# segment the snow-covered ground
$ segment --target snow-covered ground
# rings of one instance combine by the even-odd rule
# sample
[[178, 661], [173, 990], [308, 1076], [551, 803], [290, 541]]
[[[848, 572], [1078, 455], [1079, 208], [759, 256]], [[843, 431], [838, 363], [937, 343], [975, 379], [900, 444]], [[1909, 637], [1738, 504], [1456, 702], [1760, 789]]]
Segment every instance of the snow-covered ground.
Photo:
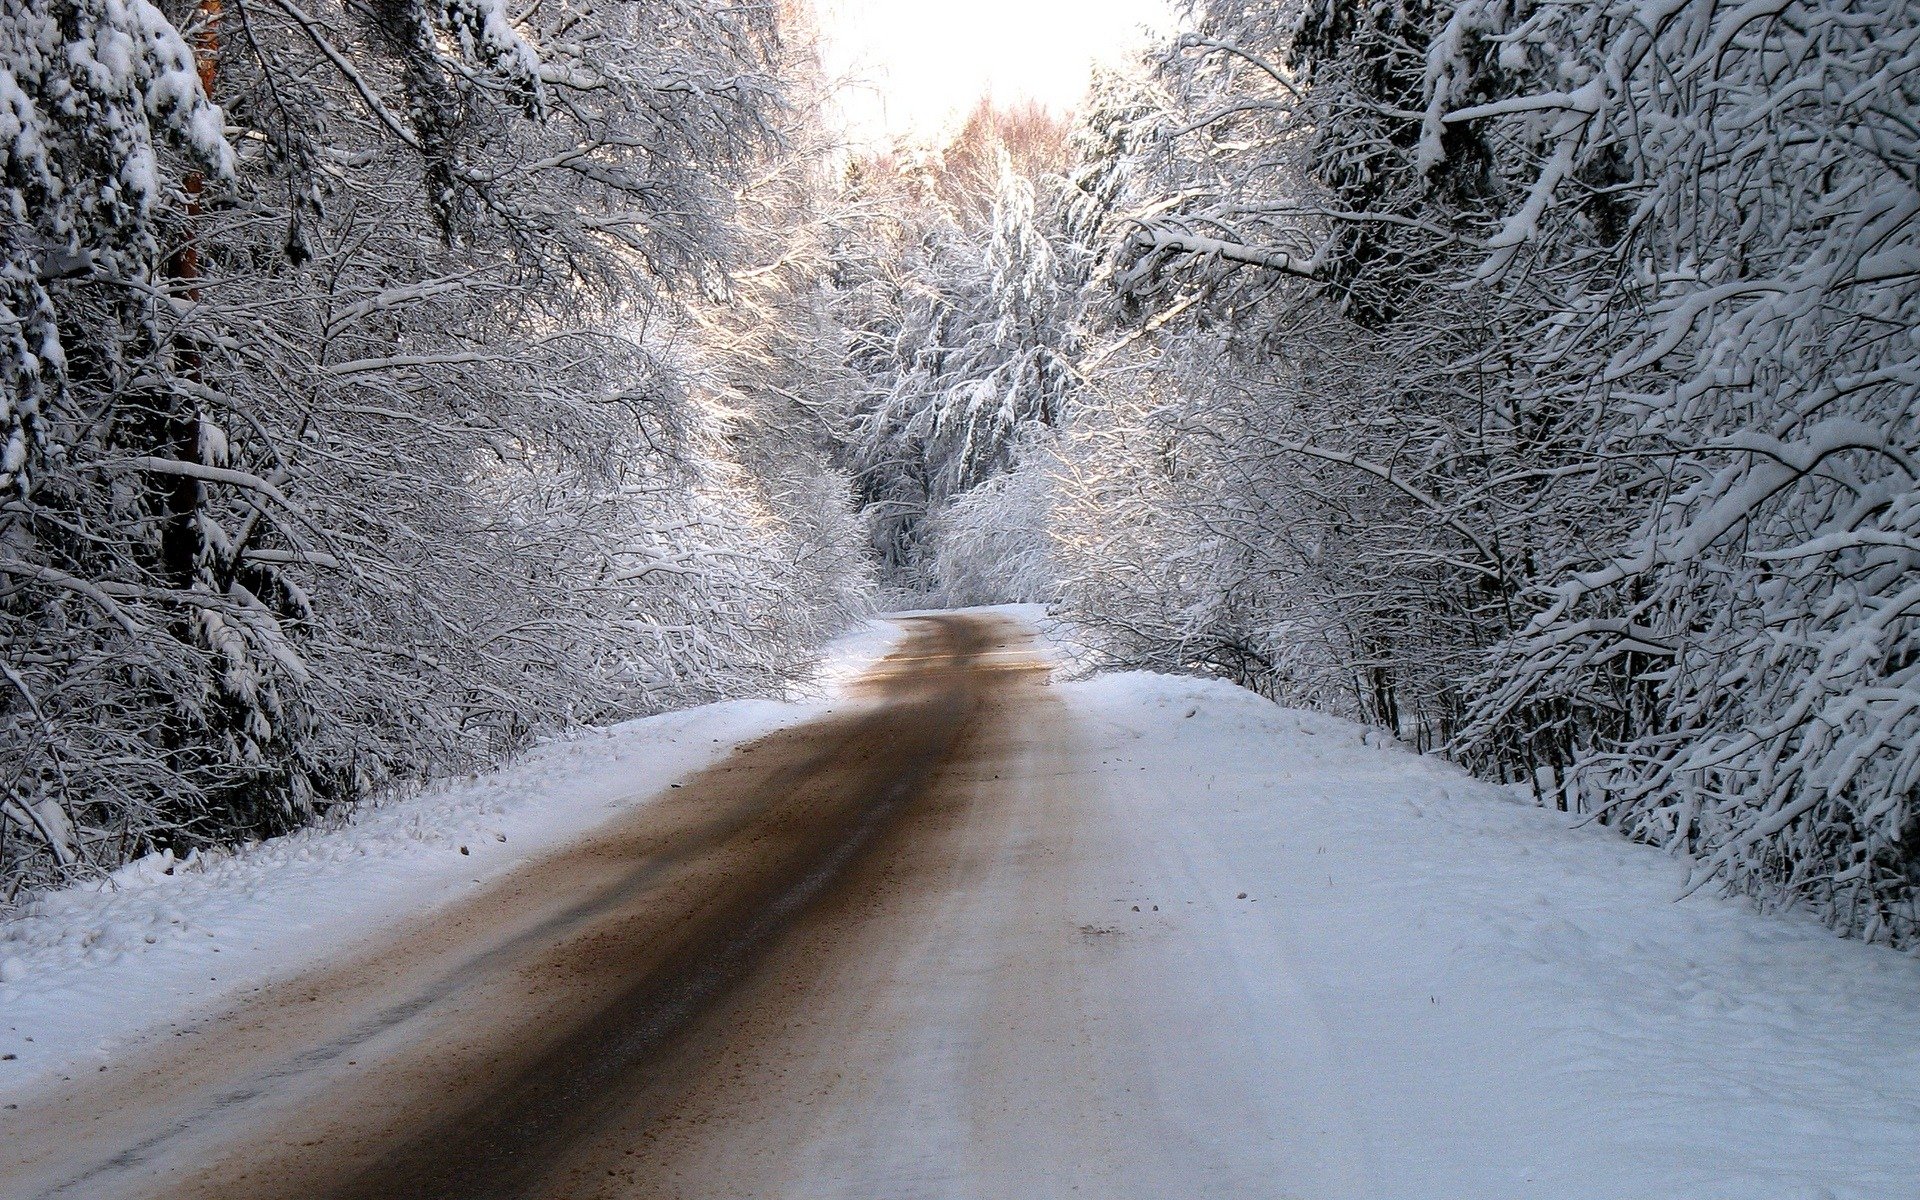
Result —
[[551, 739], [500, 772], [436, 784], [416, 794], [363, 808], [344, 826], [303, 830], [230, 853], [178, 862], [154, 855], [123, 868], [105, 885], [84, 885], [41, 897], [0, 927], [0, 1095], [6, 1099], [53, 1076], [91, 1069], [140, 1033], [216, 1007], [374, 936], [411, 915], [451, 902], [538, 852], [560, 845], [759, 736], [808, 719], [844, 700], [844, 687], [900, 640], [899, 626], [874, 620], [835, 640], [795, 687], [795, 701], [734, 700]]
[[1437, 759], [1419, 757], [1346, 722], [1280, 708], [1224, 683], [1127, 673], [1062, 688], [1112, 772], [1106, 791], [1136, 840], [1169, 848], [1141, 857], [1180, 864], [1173, 906], [1216, 904], [1224, 883], [1247, 895], [1234, 937], [1204, 923], [1218, 957], [1203, 970], [1242, 981], [1248, 1004], [1269, 1004], [1293, 1069], [1273, 1082], [1349, 1143], [1355, 1195], [1410, 1200], [1589, 1200], [1903, 1200], [1920, 1192], [1920, 960], [1840, 939], [1803, 917], [1758, 915], [1739, 901], [1704, 894], [1675, 902], [1684, 871], [1672, 857], [1514, 800]]
[[[856, 1151], [962, 1195], [1173, 1194], [1457, 1200], [1913, 1200], [1920, 1188], [1920, 961], [1709, 894], [1675, 901], [1683, 870], [1672, 858], [1540, 809], [1345, 722], [1283, 709], [1224, 683], [1134, 673], [1055, 683], [1014, 726], [1021, 745], [974, 778], [981, 798], [916, 890], [866, 920], [897, 925], [838, 986], [860, 1002], [808, 1009], [823, 1080], [849, 1094], [845, 1111], [807, 1113], [770, 1103], [791, 1144], [765, 1147], [782, 1167], [844, 1182]], [[174, 876], [130, 877], [121, 891], [62, 893], [0, 935], [0, 1054], [0, 1094], [102, 1058], [139, 1028], [223, 1001], [490, 878], [531, 852], [565, 840], [751, 737], [819, 711], [826, 701], [722, 704], [551, 743], [508, 770], [372, 810], [348, 828], [294, 835]], [[823, 677], [831, 695], [891, 642], [872, 631], [845, 644]], [[806, 1055], [795, 1050], [778, 1083], [833, 1108], [842, 1092], [810, 1090]], [[859, 1105], [902, 1127], [891, 1139]], [[1040, 627], [1041, 613], [995, 610]], [[1038, 1175], [993, 1174], [1042, 1161]]]

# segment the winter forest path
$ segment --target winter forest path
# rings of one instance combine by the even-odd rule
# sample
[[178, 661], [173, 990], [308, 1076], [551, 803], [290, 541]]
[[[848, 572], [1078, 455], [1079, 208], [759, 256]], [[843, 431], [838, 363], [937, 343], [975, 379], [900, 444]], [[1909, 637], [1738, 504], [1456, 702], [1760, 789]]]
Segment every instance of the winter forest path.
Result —
[[859, 682], [847, 711], [768, 736], [562, 853], [539, 858], [481, 894], [419, 920], [376, 948], [270, 988], [227, 1015], [8, 1116], [0, 1176], [15, 1196], [240, 1198], [1036, 1195], [1088, 1184], [1098, 1194], [1176, 1195], [1194, 1183], [1195, 1162], [1166, 1149], [1194, 1139], [1192, 1105], [1141, 1109], [1155, 1082], [1195, 1094], [1228, 1088], [1260, 1128], [1217, 1165], [1234, 1194], [1269, 1174], [1278, 1130], [1254, 1086], [1267, 1032], [1177, 982], [1201, 948], [1160, 941], [1114, 915], [1142, 882], [1125, 870], [1124, 830], [1089, 821], [1072, 777], [1087, 770], [1027, 629], [989, 616], [921, 618], [902, 647]]
[[[224, 976], [255, 938], [164, 887], [123, 897], [163, 930], [174, 905], [206, 946], [163, 941], [78, 972], [70, 997], [110, 990], [130, 1033], [91, 1055], [70, 1048], [44, 1086], [0, 1091], [0, 1196], [7, 1200], [690, 1199], [883, 1200], [1228, 1197], [1268, 1200], [1889, 1200], [1920, 1195], [1920, 963], [1716, 896], [1673, 900], [1680, 863], [1511, 796], [1333, 717], [1283, 709], [1222, 682], [1134, 673], [1055, 681], [1041, 613], [985, 610], [899, 620], [905, 638], [843, 693], [742, 745], [725, 704], [573, 747], [583, 759], [554, 773], [501, 773], [554, 837], [489, 847], [426, 841], [418, 854], [465, 864], [386, 914], [339, 885], [380, 896], [378, 873], [413, 857], [330, 863], [289, 892], [243, 862], [208, 902], [332, 906], [365, 918], [352, 937], [336, 926], [274, 981], [190, 1011], [171, 990], [199, 991], [181, 964]], [[59, 1031], [56, 1016], [0, 1012], [1, 1046], [37, 1050]]]

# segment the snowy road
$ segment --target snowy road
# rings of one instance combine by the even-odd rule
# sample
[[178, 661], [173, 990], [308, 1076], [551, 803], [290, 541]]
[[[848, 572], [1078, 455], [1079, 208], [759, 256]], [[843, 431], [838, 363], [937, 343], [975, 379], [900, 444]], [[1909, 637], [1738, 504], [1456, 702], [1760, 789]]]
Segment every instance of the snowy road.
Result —
[[1221, 684], [1136, 674], [1058, 686], [1028, 626], [991, 614], [925, 620], [831, 712], [771, 734], [593, 830], [317, 968], [265, 986], [231, 1009], [19, 1095], [0, 1117], [0, 1195], [11, 1197], [793, 1197], [1242, 1197], [1406, 1200], [1907, 1198], [1920, 1193], [1920, 972], [1913, 961], [1705, 896], [1674, 905], [1672, 860], [1502, 799], [1496, 791], [1330, 719], [1288, 712]]

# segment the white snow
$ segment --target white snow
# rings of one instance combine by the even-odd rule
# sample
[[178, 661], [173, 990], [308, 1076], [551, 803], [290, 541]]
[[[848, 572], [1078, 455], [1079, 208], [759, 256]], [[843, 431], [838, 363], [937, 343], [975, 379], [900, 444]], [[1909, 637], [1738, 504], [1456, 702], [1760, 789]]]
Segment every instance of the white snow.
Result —
[[1892, 1200], [1920, 1193], [1920, 960], [1836, 937], [1798, 914], [1759, 915], [1737, 900], [1700, 894], [1675, 902], [1686, 872], [1673, 857], [1527, 804], [1436, 759], [1381, 745], [1378, 731], [1274, 705], [1224, 683], [1125, 673], [1061, 688], [1103, 763], [1113, 818], [1130, 824], [1143, 878], [1179, 863], [1179, 889], [1248, 895], [1231, 938], [1204, 922], [1193, 933], [1217, 952], [1199, 961], [1213, 977], [1253, 979], [1244, 1002], [1267, 1007], [1290, 1070], [1271, 1084], [1328, 1127], [1327, 1143], [1345, 1143], [1351, 1194], [1405, 1200], [1661, 1200]]
[[869, 620], [850, 630], [825, 648], [817, 661], [796, 683], [794, 689], [797, 696], [808, 699], [823, 699], [837, 694], [875, 662], [890, 653], [904, 635], [904, 626], [883, 617]]

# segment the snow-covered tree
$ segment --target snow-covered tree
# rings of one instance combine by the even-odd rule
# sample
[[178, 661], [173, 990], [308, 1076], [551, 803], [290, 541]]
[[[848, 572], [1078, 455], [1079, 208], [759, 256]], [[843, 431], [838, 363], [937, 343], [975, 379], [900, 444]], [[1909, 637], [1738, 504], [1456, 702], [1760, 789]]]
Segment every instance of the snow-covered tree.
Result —
[[[1088, 394], [1125, 393], [1123, 370], [1165, 375], [1150, 418], [1198, 468], [1192, 486], [1156, 499], [1172, 562], [1229, 539], [1251, 567], [1183, 574], [1178, 608], [1228, 628], [1251, 610], [1262, 657], [1279, 662], [1274, 620], [1313, 642], [1311, 684], [1290, 669], [1272, 675], [1304, 699], [1344, 673], [1359, 713], [1643, 838], [1697, 856], [1697, 879], [1724, 877], [1761, 895], [1810, 900], [1842, 929], [1901, 942], [1914, 937], [1920, 849], [1912, 798], [1911, 567], [1902, 541], [1920, 396], [1914, 384], [1913, 74], [1899, 68], [1916, 35], [1910, 6], [1795, 3], [1759, 11], [1716, 0], [1683, 0], [1655, 12], [1623, 4], [1454, 3], [1383, 8], [1345, 1], [1203, 4], [1158, 65], [1158, 97], [1109, 139], [1098, 191], [1114, 297], [1097, 315]], [[1145, 629], [1135, 646], [1196, 635], [1141, 621], [1173, 604], [1162, 587], [1079, 591], [1084, 618]]]
[[1077, 294], [1063, 279], [1057, 206], [1041, 199], [1058, 195], [1058, 175], [1034, 176], [1060, 148], [1062, 129], [1029, 113], [1005, 114], [984, 106], [941, 157], [915, 156], [888, 186], [889, 228], [879, 240], [879, 268], [866, 268], [846, 319], [866, 343], [859, 360], [867, 388], [848, 416], [844, 438], [884, 566], [909, 587], [928, 587], [935, 575], [926, 522], [951, 500], [1010, 469], [1015, 447], [1028, 432], [1057, 422], [1071, 386], [1071, 322]]
[[785, 55], [772, 10], [703, 3], [577, 2], [513, 10], [489, 1], [293, 5], [274, 0], [225, 0], [222, 4], [27, 4], [0, 15], [0, 111], [8, 497], [0, 516], [0, 660], [9, 692], [0, 705], [0, 883], [10, 889], [146, 850], [271, 832], [377, 788], [488, 759], [565, 720], [603, 719], [778, 678], [846, 605], [849, 593], [806, 568], [812, 536], [794, 536], [744, 474], [730, 429], [688, 379], [686, 294], [724, 296], [738, 255], [736, 189], [803, 113], [783, 106]]

